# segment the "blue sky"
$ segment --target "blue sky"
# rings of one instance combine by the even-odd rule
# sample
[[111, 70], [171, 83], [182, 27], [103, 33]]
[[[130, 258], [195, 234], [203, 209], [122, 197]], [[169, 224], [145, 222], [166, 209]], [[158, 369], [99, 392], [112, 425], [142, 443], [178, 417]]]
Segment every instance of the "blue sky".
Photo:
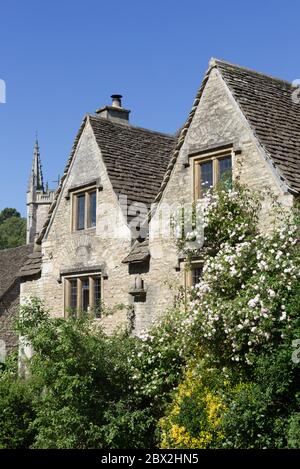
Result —
[[199, 0], [122, 0], [54, 0], [50, 2], [33, 0], [12, 0], [0, 3], [0, 79], [6, 80], [7, 102], [0, 105], [0, 210], [6, 206], [15, 207], [25, 215], [25, 195], [36, 129], [39, 137], [44, 176], [53, 187], [58, 174], [62, 174], [73, 140], [84, 114], [109, 103], [111, 93], [123, 94], [123, 105], [131, 110], [131, 122], [136, 125], [170, 133], [175, 132], [185, 120], [210, 58], [217, 57], [289, 80], [300, 78], [299, 48], [300, 1], [253, 0], [245, 2], [233, 0], [211, 2]]

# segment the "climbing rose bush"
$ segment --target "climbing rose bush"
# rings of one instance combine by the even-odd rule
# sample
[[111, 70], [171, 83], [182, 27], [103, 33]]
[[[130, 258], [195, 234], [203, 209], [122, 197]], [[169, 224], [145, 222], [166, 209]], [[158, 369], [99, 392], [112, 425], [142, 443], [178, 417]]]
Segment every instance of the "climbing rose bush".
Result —
[[180, 306], [169, 311], [162, 319], [155, 324], [149, 332], [145, 332], [141, 334], [136, 342], [128, 361], [131, 368], [131, 387], [135, 395], [146, 397], [154, 402], [161, 402], [167, 399], [168, 393], [177, 386], [182, 374], [185, 361], [182, 340], [185, 329], [182, 324], [186, 316], [185, 312]]
[[224, 188], [221, 184], [216, 190], [211, 190], [207, 192], [205, 197], [192, 204], [186, 205], [178, 208], [172, 216], [172, 222], [174, 239], [178, 249], [181, 253], [190, 256], [206, 253], [215, 254], [220, 248], [224, 242], [233, 245], [249, 238], [257, 234], [259, 211], [262, 199], [261, 195], [255, 194], [247, 188], [236, 183], [231, 189]]
[[256, 353], [258, 347], [266, 342], [276, 340], [280, 341], [285, 327], [291, 320], [291, 315], [286, 312], [286, 305], [293, 290], [299, 281], [300, 273], [300, 262], [297, 225], [291, 219], [285, 221], [284, 225], [275, 229], [270, 235], [256, 235], [252, 240], [242, 241], [234, 245], [225, 242], [214, 257], [208, 257], [204, 265], [203, 278], [193, 291], [189, 307], [191, 315], [190, 319], [192, 331], [206, 343], [210, 342], [213, 348], [218, 347], [221, 338], [224, 357], [237, 362], [242, 361], [251, 364], [253, 353]]
[[177, 244], [180, 252], [186, 252], [188, 262], [196, 255], [202, 256], [203, 264], [203, 275], [201, 280], [190, 293], [190, 300], [186, 308], [188, 312], [181, 325], [183, 337], [182, 342], [182, 352], [192, 349], [192, 344], [199, 343], [213, 351], [221, 347], [223, 359], [251, 364], [253, 356], [261, 345], [271, 340], [279, 340], [283, 333], [282, 329], [291, 319], [286, 310], [286, 303], [300, 277], [300, 264], [298, 238], [298, 220], [295, 214], [284, 215], [274, 199], [270, 216], [270, 230], [267, 234], [258, 232], [261, 203], [262, 198], [236, 183], [231, 190], [220, 188], [210, 191], [204, 199], [198, 202], [202, 210], [202, 220], [204, 228], [204, 244], [199, 252], [185, 250], [181, 245], [189, 243], [189, 236], [184, 236]]

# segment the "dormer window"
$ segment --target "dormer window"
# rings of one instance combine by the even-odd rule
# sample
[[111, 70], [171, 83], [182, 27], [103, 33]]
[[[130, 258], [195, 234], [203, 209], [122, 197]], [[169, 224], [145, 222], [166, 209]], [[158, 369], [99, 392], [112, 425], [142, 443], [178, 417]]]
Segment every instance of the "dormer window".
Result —
[[83, 191], [75, 192], [72, 195], [73, 199], [72, 203], [73, 209], [73, 231], [78, 231], [87, 229], [92, 228], [96, 226], [96, 211], [97, 205], [96, 188], [90, 188]]
[[204, 197], [206, 192], [212, 187], [215, 187], [219, 182], [223, 182], [226, 186], [231, 187], [232, 179], [232, 154], [227, 152], [228, 153], [212, 154], [208, 154], [194, 158], [194, 162], [193, 166], [194, 170], [194, 190], [195, 200]]

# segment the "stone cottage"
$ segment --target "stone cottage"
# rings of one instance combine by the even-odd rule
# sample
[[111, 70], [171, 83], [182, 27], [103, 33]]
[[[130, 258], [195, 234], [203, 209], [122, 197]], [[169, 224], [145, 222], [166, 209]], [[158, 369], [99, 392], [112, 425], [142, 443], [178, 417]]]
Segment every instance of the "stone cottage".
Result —
[[[129, 122], [129, 110], [122, 108], [121, 95], [112, 95], [112, 104], [84, 117], [58, 188], [54, 194], [47, 193], [46, 204], [53, 197], [49, 210], [38, 210], [41, 199], [31, 207], [31, 219], [37, 220], [34, 226], [29, 222], [30, 241], [35, 240], [34, 249], [21, 269], [21, 302], [31, 295], [42, 298], [53, 316], [66, 316], [88, 311], [109, 331], [119, 324], [130, 322], [134, 332], [138, 334], [149, 326], [172, 305], [179, 286], [187, 287], [197, 282], [201, 273], [201, 259], [193, 259], [191, 271], [184, 269], [185, 259], [179, 255], [169, 228], [173, 207], [201, 199], [205, 185], [214, 186], [225, 173], [258, 191], [269, 188], [287, 210], [292, 207], [300, 192], [300, 105], [295, 98], [295, 88], [288, 82], [212, 58], [185, 124], [176, 135], [172, 136], [133, 126]], [[261, 227], [267, 226], [271, 200], [265, 195]], [[38, 182], [40, 168], [36, 165], [34, 171]]]

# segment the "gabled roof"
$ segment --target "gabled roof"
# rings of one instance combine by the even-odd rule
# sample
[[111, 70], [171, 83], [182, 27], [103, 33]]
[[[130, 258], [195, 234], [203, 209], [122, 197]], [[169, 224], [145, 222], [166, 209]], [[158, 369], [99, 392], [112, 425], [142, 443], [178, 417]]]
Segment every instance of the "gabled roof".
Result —
[[[281, 179], [285, 181], [291, 192], [300, 193], [300, 104], [293, 102], [292, 95], [295, 89], [289, 82], [217, 59], [211, 59], [209, 66], [192, 106], [191, 110], [186, 121], [178, 135], [178, 139], [163, 180], [155, 199], [155, 203], [159, 202], [167, 185], [188, 131], [208, 80], [212, 69], [217, 68], [248, 122], [254, 134], [272, 163]], [[140, 255], [141, 248], [140, 243], [136, 240], [128, 256], [122, 262], [135, 262], [136, 257]]]
[[32, 254], [33, 248], [33, 244], [30, 244], [22, 246], [3, 250], [0, 250], [0, 300], [6, 292], [10, 289], [17, 279], [19, 275], [19, 271], [26, 261], [28, 255]]
[[168, 183], [171, 174], [201, 98], [212, 69], [217, 68], [247, 120], [253, 132], [280, 176], [286, 183], [292, 192], [300, 193], [300, 103], [295, 103], [292, 98], [292, 94], [295, 90], [291, 83], [277, 78], [217, 59], [211, 59], [206, 73], [197, 94], [188, 117], [179, 133], [177, 143], [172, 155], [162, 183], [155, 200], [155, 204], [159, 202]]
[[281, 176], [291, 190], [300, 193], [300, 103], [294, 102], [293, 97], [295, 90], [291, 83], [216, 59], [211, 61], [211, 66], [216, 66], [249, 123], [254, 133]]
[[[280, 178], [284, 180], [291, 192], [300, 193], [300, 104], [293, 102], [292, 94], [296, 89], [288, 82], [220, 60], [212, 59], [193, 104], [187, 120], [179, 132], [177, 138], [140, 128], [112, 122], [98, 116], [86, 116], [80, 128], [53, 203], [50, 208], [47, 220], [38, 239], [41, 242], [51, 218], [82, 132], [88, 119], [91, 124], [98, 144], [101, 150], [106, 167], [113, 186], [116, 193], [127, 195], [129, 203], [133, 201], [143, 202], [148, 206], [152, 203], [158, 203], [166, 187], [198, 105], [212, 69], [217, 68], [248, 122], [252, 130]], [[135, 257], [134, 249], [141, 250], [137, 241], [131, 253]]]
[[79, 141], [86, 124], [88, 120], [93, 130], [95, 137], [103, 157], [111, 183], [116, 193], [127, 196], [128, 204], [132, 202], [142, 202], [149, 208], [151, 203], [153, 203], [167, 168], [176, 140], [174, 136], [111, 121], [102, 117], [91, 115], [86, 115], [83, 121], [74, 142], [70, 156], [67, 163], [53, 202], [49, 210], [48, 217], [38, 238], [37, 243], [41, 242], [49, 224], [71, 164]]

